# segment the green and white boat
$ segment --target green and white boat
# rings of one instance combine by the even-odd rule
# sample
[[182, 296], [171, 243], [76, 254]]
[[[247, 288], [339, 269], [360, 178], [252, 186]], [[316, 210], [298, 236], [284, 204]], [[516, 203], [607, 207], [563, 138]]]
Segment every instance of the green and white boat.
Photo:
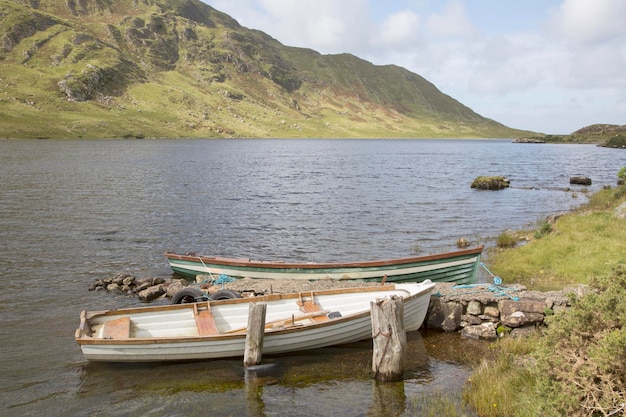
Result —
[[260, 261], [243, 258], [214, 257], [197, 255], [193, 253], [179, 254], [168, 251], [165, 255], [173, 271], [183, 276], [194, 278], [198, 275], [210, 275], [216, 279], [221, 276], [226, 276], [231, 278], [317, 280], [329, 279], [334, 280], [355, 280], [397, 283], [406, 282], [421, 282], [427, 280], [435, 282], [452, 282], [458, 284], [476, 284], [483, 246], [478, 246], [474, 248], [445, 253], [405, 258], [359, 262], [325, 263], [266, 261]]

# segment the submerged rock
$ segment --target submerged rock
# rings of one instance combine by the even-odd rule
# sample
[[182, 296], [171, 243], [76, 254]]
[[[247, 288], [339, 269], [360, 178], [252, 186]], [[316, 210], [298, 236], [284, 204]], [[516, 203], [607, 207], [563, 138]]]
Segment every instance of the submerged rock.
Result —
[[575, 185], [583, 185], [588, 186], [592, 184], [592, 180], [588, 177], [584, 176], [577, 176], [573, 177], [570, 177], [570, 184]]
[[497, 338], [497, 333], [495, 323], [486, 322], [477, 325], [473, 325], [465, 327], [461, 330], [461, 336], [472, 339], [486, 339], [491, 340]]

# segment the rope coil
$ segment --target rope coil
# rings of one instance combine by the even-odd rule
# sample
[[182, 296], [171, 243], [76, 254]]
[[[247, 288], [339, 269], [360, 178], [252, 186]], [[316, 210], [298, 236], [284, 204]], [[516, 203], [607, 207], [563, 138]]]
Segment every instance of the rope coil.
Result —
[[224, 284], [235, 281], [235, 279], [231, 277], [224, 274], [220, 274], [218, 278], [215, 280], [213, 282], [214, 285], [222, 285], [222, 288], [224, 288]]
[[519, 297], [508, 294], [507, 290], [508, 291], [517, 291], [517, 289], [513, 287], [505, 287], [501, 286], [502, 280], [500, 277], [496, 276], [487, 268], [485, 264], [481, 262], [480, 264], [491, 276], [493, 280], [493, 284], [484, 283], [476, 284], [456, 285], [451, 288], [454, 289], [473, 289], [475, 288], [480, 289], [474, 292], [478, 292], [486, 290], [494, 293], [498, 297], [507, 297], [514, 301], [519, 301]]

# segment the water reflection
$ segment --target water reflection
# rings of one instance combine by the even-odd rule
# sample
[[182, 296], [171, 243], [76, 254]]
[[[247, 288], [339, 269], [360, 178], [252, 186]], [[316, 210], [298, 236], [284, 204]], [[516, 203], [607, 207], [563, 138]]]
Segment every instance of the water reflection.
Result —
[[405, 411], [406, 405], [406, 398], [404, 381], [392, 382], [382, 382], [374, 381], [372, 384], [372, 402], [367, 414], [369, 416], [386, 416], [393, 417], [402, 415]]
[[[446, 351], [437, 348], [445, 339], [437, 334], [422, 336], [421, 332], [407, 333], [407, 354], [404, 380], [399, 382], [377, 382], [371, 374], [372, 340], [351, 344], [289, 354], [264, 357], [261, 365], [245, 370], [242, 359], [236, 359], [180, 363], [128, 364], [88, 363], [82, 365], [81, 380], [76, 400], [93, 415], [125, 409], [128, 416], [157, 414], [204, 415], [208, 406], [214, 416], [238, 415], [254, 417], [272, 415], [338, 415], [401, 416], [420, 402], [419, 397], [433, 386], [448, 386], [452, 379], [459, 379], [459, 374], [450, 374], [450, 362], [456, 358], [444, 357]], [[434, 361], [432, 349], [445, 352], [440, 357], [447, 362]]]

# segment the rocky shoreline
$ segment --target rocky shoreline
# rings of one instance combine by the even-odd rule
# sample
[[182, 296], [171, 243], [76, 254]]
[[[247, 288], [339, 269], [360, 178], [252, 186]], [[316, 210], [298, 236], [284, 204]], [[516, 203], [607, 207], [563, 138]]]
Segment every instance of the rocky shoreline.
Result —
[[529, 291], [522, 285], [505, 286], [486, 283], [466, 286], [456, 286], [450, 283], [441, 283], [436, 285], [431, 300], [425, 324], [426, 328], [433, 328], [448, 332], [460, 331], [462, 336], [474, 339], [494, 339], [509, 334], [514, 337], [523, 335], [544, 325], [544, 317], [559, 313], [570, 306], [568, 294], [573, 293], [579, 296], [585, 295], [585, 286], [549, 292]]
[[[528, 291], [524, 286], [518, 285], [504, 286], [492, 284], [456, 285], [449, 283], [437, 283], [433, 291], [424, 327], [449, 332], [460, 332], [462, 336], [474, 339], [495, 339], [504, 335], [519, 336], [544, 325], [545, 316], [556, 314], [569, 306], [568, 293], [584, 296], [585, 286], [549, 292]], [[239, 293], [244, 297], [276, 293], [306, 292], [326, 289], [374, 286], [381, 284], [355, 281], [321, 280], [317, 281], [269, 280], [241, 279], [217, 283], [208, 276], [198, 275], [196, 283], [189, 284], [185, 279], [161, 278], [137, 278], [128, 274], [121, 273], [114, 276], [95, 281], [89, 289], [93, 291], [104, 291], [138, 297], [141, 302], [164, 301], [172, 297], [179, 291], [189, 286], [200, 289], [210, 295], [222, 290], [231, 290]]]

